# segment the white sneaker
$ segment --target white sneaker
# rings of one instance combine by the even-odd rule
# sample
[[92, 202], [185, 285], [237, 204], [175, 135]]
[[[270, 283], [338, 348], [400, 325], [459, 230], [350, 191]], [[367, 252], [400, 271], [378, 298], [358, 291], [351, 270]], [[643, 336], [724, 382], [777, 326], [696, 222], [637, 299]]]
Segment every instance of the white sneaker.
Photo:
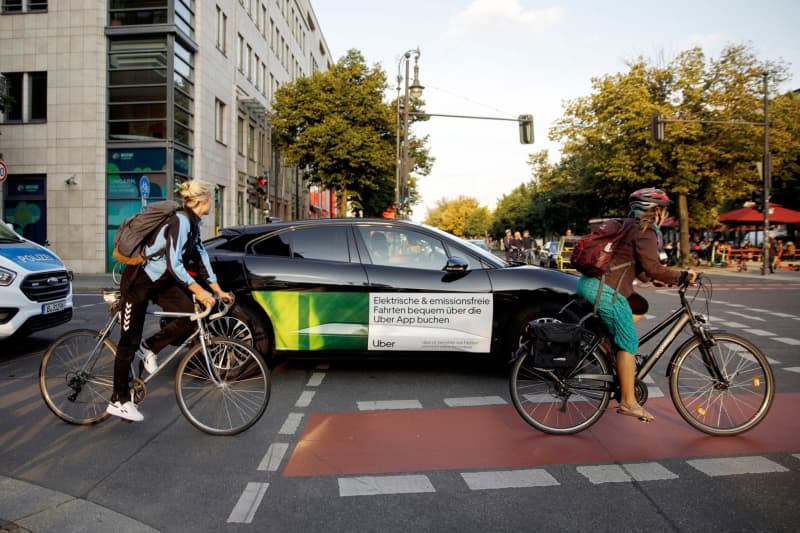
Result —
[[158, 367], [158, 362], [156, 354], [151, 350], [145, 347], [143, 340], [135, 354], [136, 357], [144, 363], [144, 367], [146, 371], [150, 374], [154, 373]]
[[144, 417], [133, 402], [128, 401], [123, 404], [118, 401], [114, 402], [110, 402], [106, 410], [106, 412], [112, 415], [117, 416], [130, 421], [139, 422], [144, 420]]

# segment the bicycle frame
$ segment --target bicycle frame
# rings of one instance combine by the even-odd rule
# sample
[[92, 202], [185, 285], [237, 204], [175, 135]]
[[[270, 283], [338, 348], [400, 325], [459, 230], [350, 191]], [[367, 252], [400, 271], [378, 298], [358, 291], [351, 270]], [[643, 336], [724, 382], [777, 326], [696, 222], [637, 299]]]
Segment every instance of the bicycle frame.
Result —
[[[197, 324], [195, 331], [190, 335], [165, 358], [161, 362], [155, 371], [141, 379], [145, 384], [149, 382], [196, 338], [199, 337], [207, 370], [215, 385], [220, 385], [220, 379], [209, 359], [206, 341], [207, 331], [204, 320], [207, 316], [210, 309], [206, 311], [198, 311], [194, 313], [157, 311], [150, 314], [155, 316], [179, 318], [189, 318]], [[98, 333], [97, 342], [92, 351], [92, 355], [86, 359], [81, 369], [82, 372], [93, 365], [96, 357], [105, 339], [108, 338], [120, 318], [120, 310], [112, 313], [104, 326]], [[106, 299], [107, 303], [112, 306], [117, 302], [113, 299]], [[224, 316], [226, 309], [211, 317]], [[131, 373], [135, 375], [134, 363], [131, 362]]]

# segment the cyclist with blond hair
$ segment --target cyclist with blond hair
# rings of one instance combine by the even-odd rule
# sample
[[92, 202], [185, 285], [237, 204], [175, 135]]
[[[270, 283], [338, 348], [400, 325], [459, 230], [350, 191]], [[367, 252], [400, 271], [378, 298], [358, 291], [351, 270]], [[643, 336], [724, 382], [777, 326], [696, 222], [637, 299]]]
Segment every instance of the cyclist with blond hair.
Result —
[[191, 180], [181, 184], [179, 193], [183, 200], [183, 206], [156, 231], [145, 251], [146, 261], [140, 265], [126, 267], [120, 283], [121, 297], [121, 331], [115, 360], [113, 393], [106, 411], [110, 414], [132, 421], [140, 421], [144, 418], [130, 397], [129, 384], [130, 365], [135, 357], [143, 363], [146, 370], [151, 373], [158, 367], [156, 354], [169, 344], [185, 339], [194, 329], [189, 318], [182, 318], [172, 321], [154, 335], [145, 340], [141, 339], [148, 304], [151, 300], [169, 312], [194, 312], [192, 294], [204, 306], [209, 307], [215, 304], [215, 297], [205, 287], [209, 288], [226, 303], [233, 303], [233, 295], [221, 290], [200, 237], [201, 218], [209, 213], [211, 206], [211, 189], [208, 183], [198, 180]]

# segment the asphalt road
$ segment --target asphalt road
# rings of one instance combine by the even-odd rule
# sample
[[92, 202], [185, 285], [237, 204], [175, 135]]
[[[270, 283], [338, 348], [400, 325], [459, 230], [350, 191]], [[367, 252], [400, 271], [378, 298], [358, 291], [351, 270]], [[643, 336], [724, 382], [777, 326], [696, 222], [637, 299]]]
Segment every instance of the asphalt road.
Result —
[[[578, 530], [609, 531], [795, 531], [800, 511], [793, 503], [800, 488], [800, 424], [795, 413], [800, 394], [800, 276], [751, 277], [721, 273], [716, 276], [710, 311], [713, 321], [754, 341], [770, 358], [777, 380], [776, 403], [766, 420], [751, 432], [734, 438], [709, 437], [692, 429], [678, 417], [669, 399], [661, 360], [653, 373], [648, 407], [658, 418], [649, 425], [608, 412], [594, 427], [576, 436], [558, 437], [541, 434], [525, 424], [511, 407], [505, 372], [485, 362], [444, 360], [386, 361], [305, 360], [285, 362], [274, 371], [271, 403], [262, 421], [242, 435], [226, 438], [206, 436], [187, 424], [176, 407], [170, 375], [157, 377], [142, 408], [147, 418], [141, 425], [112, 420], [93, 427], [72, 427], [54, 418], [41, 401], [36, 380], [39, 358], [51, 339], [70, 328], [100, 326], [105, 310], [94, 290], [104, 280], [76, 280], [76, 316], [72, 323], [13, 345], [0, 342], [0, 529], [19, 527], [34, 531], [460, 531]], [[673, 291], [644, 289], [653, 313], [642, 327], [667, 313], [678, 301]]]

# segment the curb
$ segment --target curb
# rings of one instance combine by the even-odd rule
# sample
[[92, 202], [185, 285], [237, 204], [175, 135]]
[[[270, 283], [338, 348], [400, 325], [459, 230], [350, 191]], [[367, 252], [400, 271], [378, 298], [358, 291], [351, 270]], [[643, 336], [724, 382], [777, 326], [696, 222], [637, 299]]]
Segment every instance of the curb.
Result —
[[0, 519], [0, 531], [7, 532], [50, 531], [100, 533], [111, 531], [118, 533], [133, 533], [138, 532], [157, 533], [158, 531], [132, 518], [82, 498], [77, 498], [67, 494], [27, 482], [0, 475], [0, 517], [11, 517]]

